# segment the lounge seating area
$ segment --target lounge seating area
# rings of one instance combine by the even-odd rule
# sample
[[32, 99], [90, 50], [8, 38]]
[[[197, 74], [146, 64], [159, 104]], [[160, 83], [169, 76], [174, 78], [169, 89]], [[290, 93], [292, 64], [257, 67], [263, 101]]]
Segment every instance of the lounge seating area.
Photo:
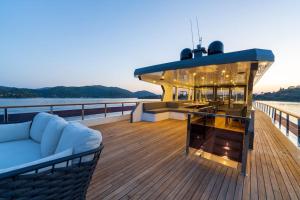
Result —
[[[214, 107], [216, 112], [221, 112], [227, 115], [235, 116], [240, 117], [245, 117], [247, 114], [247, 106], [244, 104], [233, 104], [231, 107], [225, 106], [219, 102], [207, 102], [206, 104], [202, 103], [198, 103], [191, 101], [170, 101], [168, 102], [144, 102], [142, 106], [143, 106], [142, 111], [142, 121], [149, 121], [153, 122], [158, 121], [169, 119], [186, 120], [187, 118], [187, 113], [192, 112], [198, 112], [209, 107]], [[229, 119], [225, 121], [227, 121], [231, 118], [227, 118]]]
[[73, 199], [84, 198], [86, 193], [87, 188], [103, 147], [102, 142], [102, 136], [100, 132], [86, 127], [76, 122], [68, 122], [60, 117], [46, 113], [39, 113], [34, 118], [32, 122], [27, 122], [15, 124], [10, 124], [0, 125], [0, 198], [13, 199], [21, 197], [31, 199], [44, 199], [50, 195], [53, 199], [59, 199], [64, 198]]
[[143, 103], [143, 109], [142, 120], [145, 121], [152, 121], [152, 122], [164, 120], [169, 119], [186, 120], [187, 118], [187, 114], [185, 113], [198, 111], [199, 109], [204, 107], [208, 105], [206, 104], [198, 104], [194, 103], [191, 101], [172, 101], [168, 102], [151, 102]]

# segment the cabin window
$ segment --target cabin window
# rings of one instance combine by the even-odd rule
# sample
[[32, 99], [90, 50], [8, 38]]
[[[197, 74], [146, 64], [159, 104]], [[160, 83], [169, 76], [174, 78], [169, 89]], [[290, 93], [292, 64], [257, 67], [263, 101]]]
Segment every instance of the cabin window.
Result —
[[[192, 89], [189, 94], [189, 89], [183, 88], [179, 88], [173, 87], [173, 100], [175, 101], [179, 100], [177, 101], [182, 101], [192, 99], [192, 91], [193, 93]], [[189, 96], [190, 94], [190, 98]]]
[[179, 102], [181, 100], [188, 100], [189, 98], [189, 94], [188, 89], [180, 88], [178, 88], [178, 98]]
[[204, 102], [213, 101], [214, 99], [214, 91], [213, 87], [202, 87], [197, 89], [196, 90], [196, 98], [195, 96], [196, 101], [200, 102]]
[[245, 88], [243, 87], [233, 87], [231, 88], [232, 92], [231, 99], [232, 103], [239, 103], [241, 104], [245, 103]]
[[224, 103], [224, 105], [229, 105], [229, 88], [219, 87], [217, 89], [217, 99], [215, 99]]

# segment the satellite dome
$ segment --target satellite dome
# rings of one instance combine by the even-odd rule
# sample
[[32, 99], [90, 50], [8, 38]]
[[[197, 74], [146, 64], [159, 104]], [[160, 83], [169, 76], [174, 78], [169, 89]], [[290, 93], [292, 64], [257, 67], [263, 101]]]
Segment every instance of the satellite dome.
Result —
[[208, 55], [219, 54], [224, 53], [224, 46], [222, 42], [220, 41], [215, 41], [211, 43], [208, 48]]
[[182, 50], [180, 54], [180, 60], [184, 60], [191, 59], [193, 58], [193, 54], [191, 49], [187, 48], [186, 48]]

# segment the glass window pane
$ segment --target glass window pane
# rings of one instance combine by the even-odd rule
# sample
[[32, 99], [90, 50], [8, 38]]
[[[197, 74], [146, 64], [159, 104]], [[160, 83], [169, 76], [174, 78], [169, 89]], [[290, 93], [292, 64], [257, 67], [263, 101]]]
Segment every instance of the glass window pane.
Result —
[[211, 87], [205, 87], [201, 88], [198, 88], [196, 91], [196, 100], [199, 102], [204, 102], [204, 103], [209, 101], [213, 101], [214, 99], [213, 88]]
[[229, 88], [224, 88], [220, 87], [222, 88], [217, 88], [217, 100], [222, 102], [226, 105], [230, 104], [229, 103]]
[[232, 103], [240, 104], [244, 104], [245, 103], [244, 98], [245, 96], [244, 91], [245, 93], [244, 87], [233, 87], [232, 90], [232, 94], [231, 99]]

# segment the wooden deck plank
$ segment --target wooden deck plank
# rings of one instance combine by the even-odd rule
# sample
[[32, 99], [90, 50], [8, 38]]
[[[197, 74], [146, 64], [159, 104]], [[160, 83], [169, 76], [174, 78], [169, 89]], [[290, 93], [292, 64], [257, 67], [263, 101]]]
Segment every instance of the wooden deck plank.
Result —
[[239, 170], [227, 167], [209, 160], [200, 157], [192, 151], [188, 157], [184, 155], [184, 149], [186, 133], [186, 121], [168, 120], [153, 123], [145, 122], [131, 123], [124, 121], [93, 127], [102, 131], [105, 147], [92, 179], [86, 199], [185, 199], [300, 199], [300, 153], [271, 122], [269, 118], [261, 112], [256, 111], [254, 151], [249, 152], [249, 161], [247, 165], [248, 173], [247, 177], [242, 176]]
[[[265, 137], [263, 137], [262, 136], [261, 141], [265, 143], [261, 147], [262, 152], [264, 156], [263, 160], [264, 159], [266, 163], [266, 167], [269, 174], [270, 182], [270, 183], [272, 186], [273, 191], [274, 195], [273, 198], [276, 199], [282, 199], [282, 195], [280, 191], [278, 182], [276, 177], [274, 168], [273, 168], [271, 160], [273, 158], [270, 158], [271, 151], [268, 150], [268, 145], [265, 140]], [[259, 140], [260, 138], [261, 137], [256, 138]]]

